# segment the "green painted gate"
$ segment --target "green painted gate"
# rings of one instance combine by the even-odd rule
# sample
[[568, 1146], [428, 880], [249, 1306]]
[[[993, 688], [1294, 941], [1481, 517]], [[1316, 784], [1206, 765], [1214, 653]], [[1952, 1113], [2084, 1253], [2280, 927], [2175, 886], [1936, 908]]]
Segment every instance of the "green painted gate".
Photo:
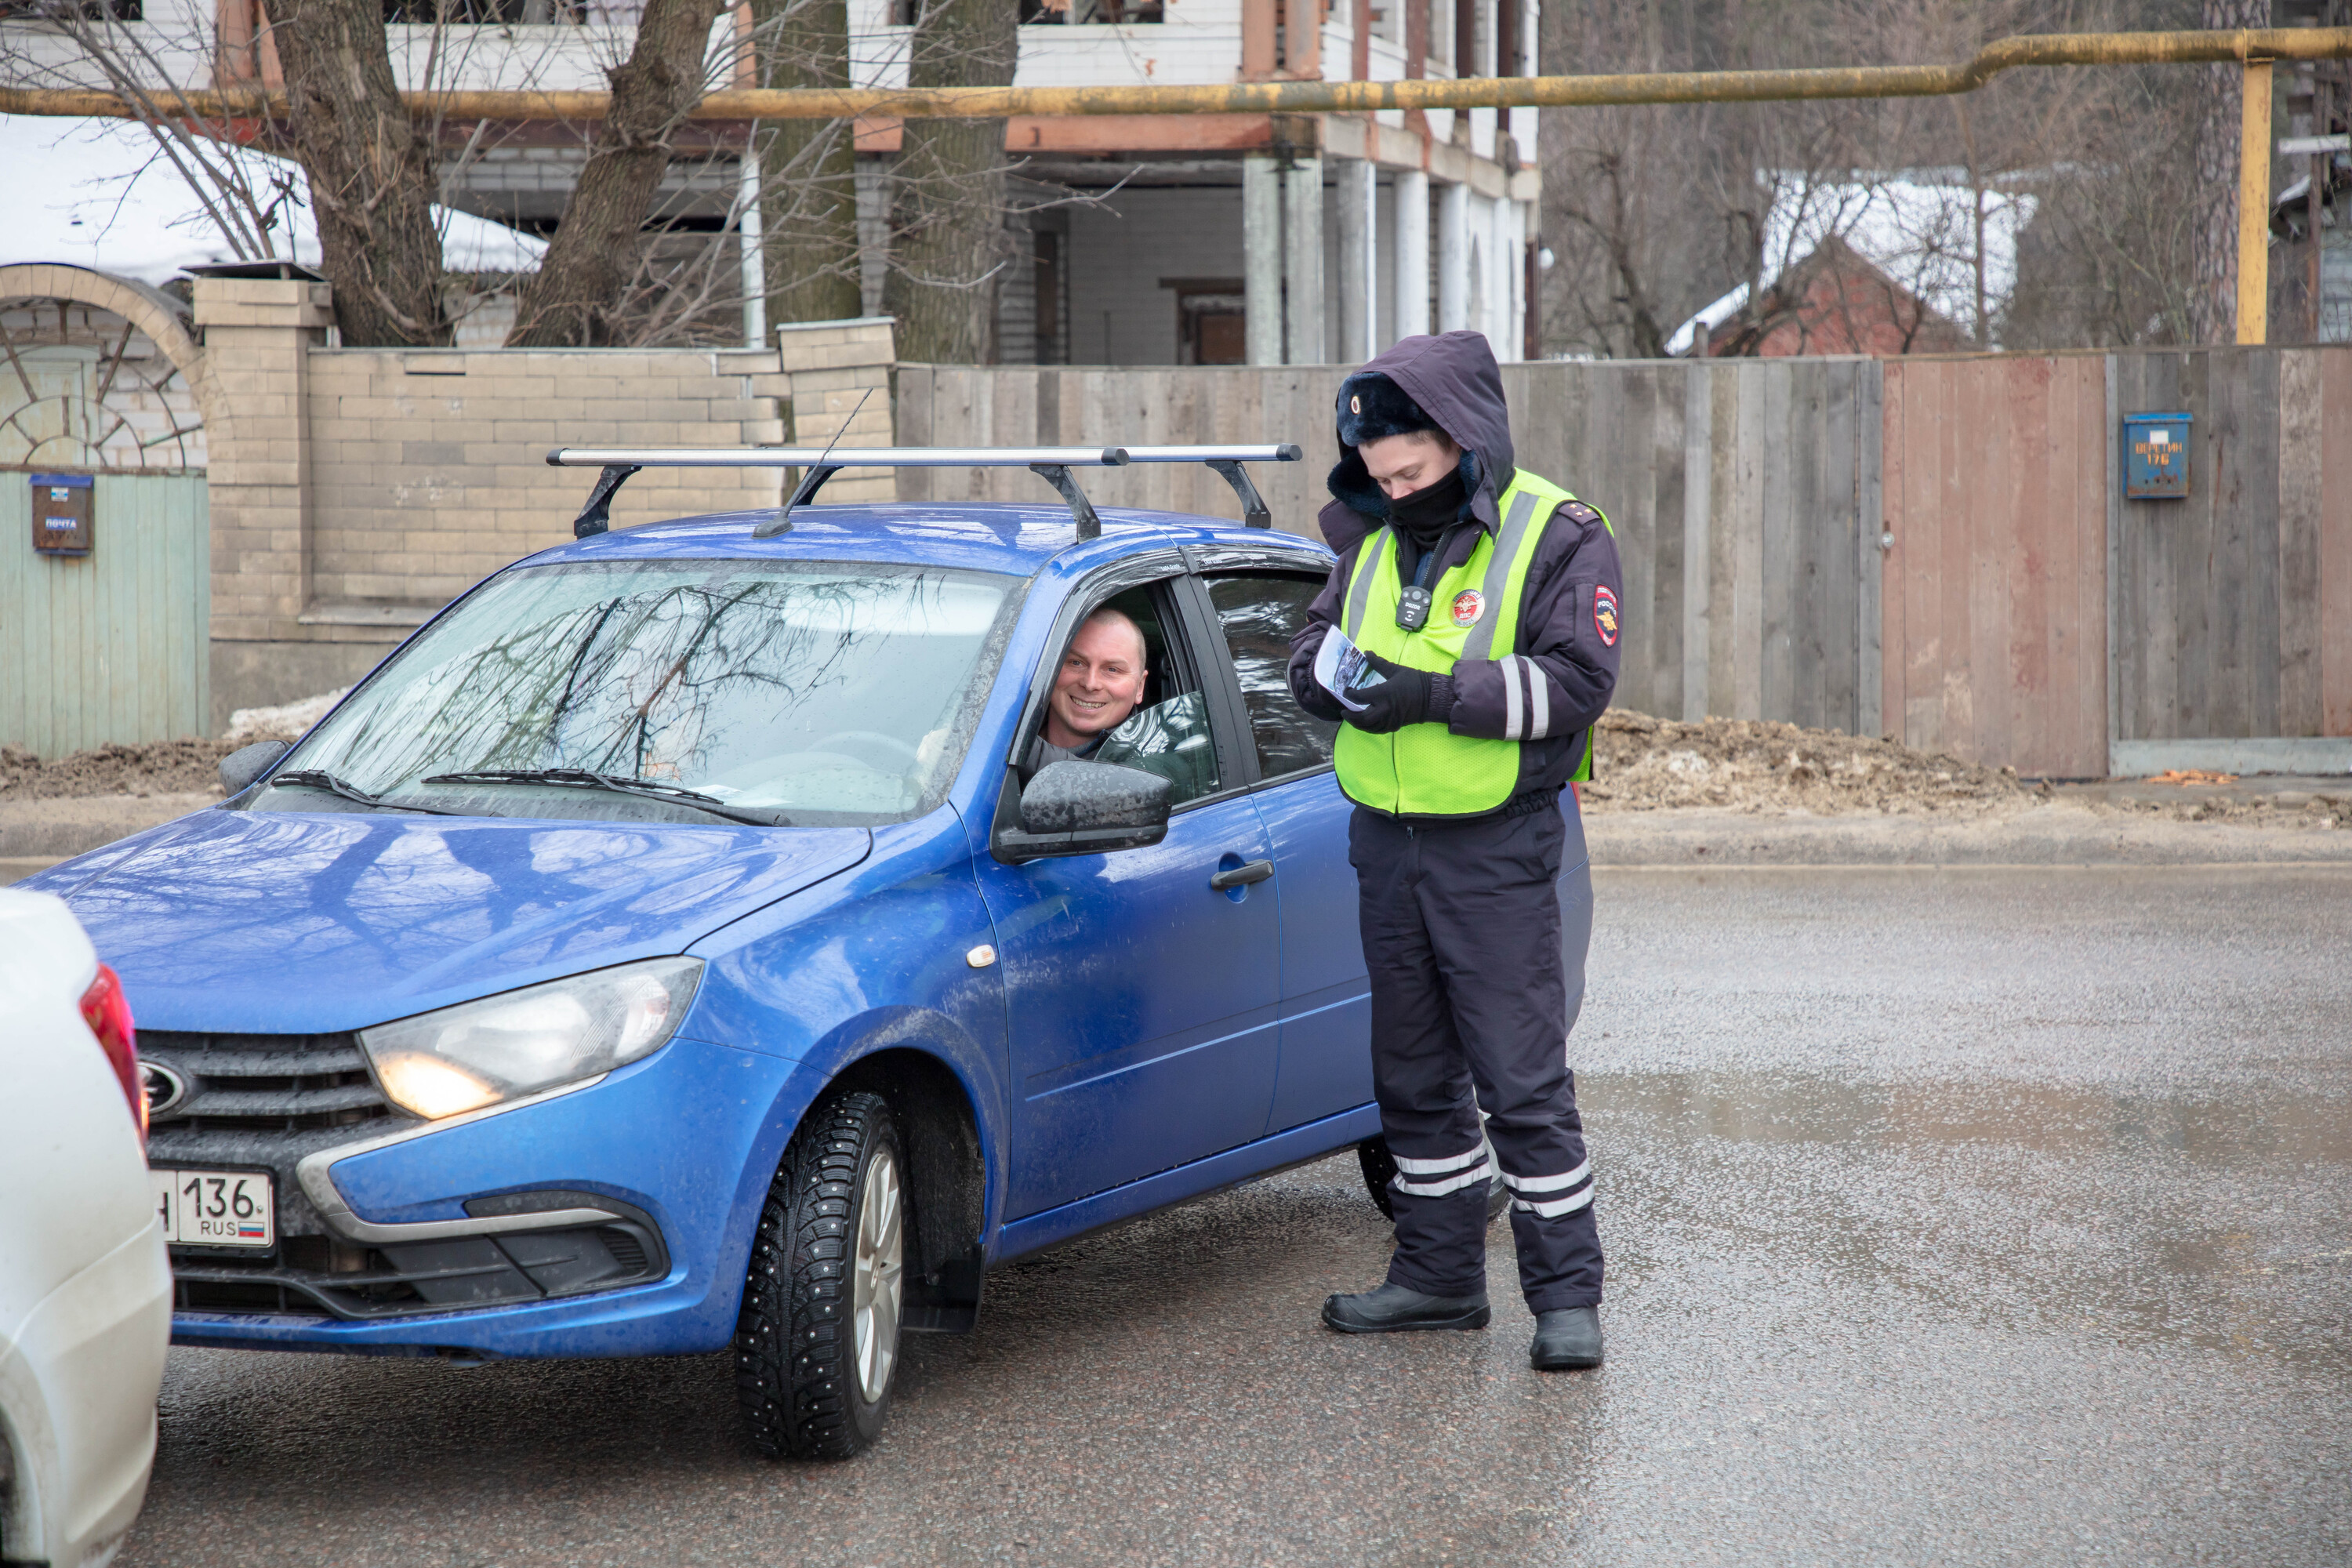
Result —
[[209, 513], [205, 473], [97, 474], [94, 483], [94, 548], [88, 556], [41, 555], [33, 550], [31, 475], [20, 470], [0, 470], [0, 741], [50, 758], [108, 742], [135, 742], [205, 735], [209, 720]]

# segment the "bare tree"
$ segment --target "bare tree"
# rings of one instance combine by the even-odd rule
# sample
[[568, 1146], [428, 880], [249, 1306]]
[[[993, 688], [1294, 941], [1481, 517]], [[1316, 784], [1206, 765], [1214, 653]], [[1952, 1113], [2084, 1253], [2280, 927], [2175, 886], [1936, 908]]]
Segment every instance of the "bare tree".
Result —
[[[1967, 97], [1840, 104], [1788, 103], [1570, 111], [1544, 117], [1545, 235], [1559, 259], [1544, 282], [1546, 345], [1554, 353], [1646, 353], [1661, 330], [1747, 282], [1746, 299], [1717, 350], [1772, 342], [1801, 309], [1864, 312], [1866, 290], [1785, 277], [1827, 233], [1807, 204], [1901, 194], [1906, 263], [1968, 285], [1937, 291], [1964, 342], [2057, 348], [2226, 338], [2233, 314], [2238, 68], [2147, 67], [2008, 73]], [[1653, 7], [1613, 7], [1585, 0], [1544, 9], [1547, 70], [1695, 69], [1959, 59], [2002, 34], [2263, 25], [2268, 9], [2254, 0], [2218, 9], [2199, 0], [1670, 0]], [[1919, 347], [1948, 345], [1935, 331], [1903, 331], [1891, 295], [1885, 327]], [[2013, 279], [1994, 270], [2011, 250], [2009, 235], [2028, 209]]]
[[[1005, 163], [1003, 120], [917, 119], [905, 121], [899, 160], [892, 179], [891, 258], [885, 286], [886, 307], [898, 318], [898, 347], [903, 358], [919, 363], [985, 363], [993, 357], [995, 280], [1009, 259], [1003, 239]], [[1010, 85], [1017, 58], [1017, 9], [1006, 0], [919, 0], [909, 64], [909, 86]]]
[[442, 293], [440, 241], [431, 214], [439, 165], [428, 131], [421, 132], [403, 102], [389, 59], [380, 0], [265, 0], [288, 89], [287, 142], [309, 174], [325, 272], [334, 285], [334, 304], [341, 340], [352, 345], [436, 345], [449, 339]]
[[[861, 313], [854, 128], [843, 121], [785, 121], [757, 130], [752, 145], [762, 169], [791, 166], [800, 176], [789, 192], [771, 197], [761, 223], [770, 321], [837, 321]], [[851, 85], [846, 0], [751, 0], [755, 25], [763, 35], [755, 47], [761, 79], [768, 87], [846, 88]]]
[[545, 258], [523, 289], [510, 348], [604, 344], [615, 341], [614, 308], [640, 257], [646, 224], [672, 152], [672, 138], [707, 89], [712, 26], [719, 13], [720, 0], [646, 0], [629, 59], [609, 71], [611, 100]]

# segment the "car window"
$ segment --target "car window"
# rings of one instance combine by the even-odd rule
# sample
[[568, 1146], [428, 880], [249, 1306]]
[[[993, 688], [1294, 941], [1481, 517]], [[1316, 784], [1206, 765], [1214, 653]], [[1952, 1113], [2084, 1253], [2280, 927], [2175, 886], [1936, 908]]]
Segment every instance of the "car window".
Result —
[[1286, 679], [1291, 640], [1322, 584], [1319, 580], [1271, 574], [1223, 576], [1208, 579], [1206, 584], [1244, 698], [1263, 777], [1270, 779], [1330, 764], [1338, 725], [1306, 713], [1292, 695]]
[[1018, 595], [1016, 580], [989, 573], [841, 562], [705, 560], [587, 563], [518, 570], [498, 576], [428, 627], [300, 744], [287, 767], [320, 771], [367, 793], [503, 816], [577, 816], [588, 804], [581, 788], [487, 776], [589, 771], [676, 795], [681, 789], [760, 820], [803, 825], [856, 825], [899, 820], [935, 808], [955, 774], [992, 677]]
[[1162, 586], [1132, 588], [1106, 601], [1100, 608], [1114, 610], [1134, 623], [1143, 638], [1145, 663], [1140, 692], [1124, 716], [1106, 730], [1084, 731], [1098, 738], [1078, 748], [1057, 747], [1045, 733], [1055, 716], [1055, 689], [1071, 655], [1067, 643], [1055, 656], [1056, 665], [1039, 732], [1028, 742], [1023, 772], [1030, 774], [1045, 763], [1067, 755], [1140, 769], [1171, 779], [1172, 806], [1215, 793], [1221, 786], [1221, 773], [1205, 700], [1193, 675], [1171, 645], [1175, 628]]

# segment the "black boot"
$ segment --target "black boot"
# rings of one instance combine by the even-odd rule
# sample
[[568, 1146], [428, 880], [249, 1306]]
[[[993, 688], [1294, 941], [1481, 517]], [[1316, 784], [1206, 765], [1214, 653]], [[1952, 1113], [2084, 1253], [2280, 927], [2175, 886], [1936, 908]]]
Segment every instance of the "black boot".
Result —
[[1537, 1331], [1529, 1351], [1530, 1365], [1538, 1370], [1572, 1370], [1597, 1367], [1603, 1361], [1602, 1340], [1596, 1307], [1583, 1306], [1543, 1311], [1537, 1315]]
[[1385, 1283], [1370, 1292], [1330, 1295], [1322, 1310], [1322, 1320], [1328, 1328], [1346, 1333], [1371, 1333], [1429, 1330], [1471, 1330], [1486, 1328], [1490, 1321], [1489, 1302], [1484, 1292], [1462, 1298], [1431, 1296], [1391, 1283]]

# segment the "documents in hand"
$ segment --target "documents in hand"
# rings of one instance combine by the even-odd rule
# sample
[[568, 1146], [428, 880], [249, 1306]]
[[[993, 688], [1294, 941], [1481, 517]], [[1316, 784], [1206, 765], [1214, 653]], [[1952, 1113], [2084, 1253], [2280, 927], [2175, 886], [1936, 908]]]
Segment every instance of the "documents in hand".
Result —
[[1336, 626], [1329, 628], [1321, 645], [1314, 665], [1315, 679], [1349, 711], [1363, 711], [1369, 704], [1352, 700], [1348, 693], [1385, 683], [1385, 677], [1369, 665], [1367, 655]]

